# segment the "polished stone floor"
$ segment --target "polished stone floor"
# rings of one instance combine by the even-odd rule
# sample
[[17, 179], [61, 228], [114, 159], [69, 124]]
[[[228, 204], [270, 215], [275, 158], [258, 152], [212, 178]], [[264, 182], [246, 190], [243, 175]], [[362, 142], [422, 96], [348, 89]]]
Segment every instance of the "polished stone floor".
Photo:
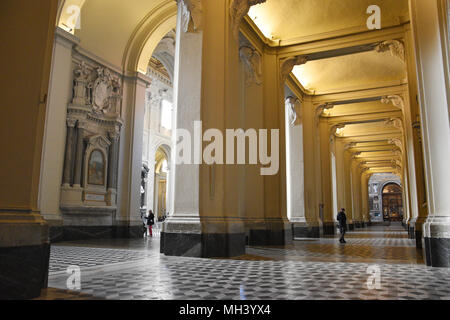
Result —
[[[193, 299], [197, 300], [218, 299], [248, 300], [265, 299], [271, 300], [286, 299], [450, 299], [450, 273], [448, 269], [431, 268], [424, 265], [422, 251], [416, 249], [414, 240], [408, 239], [406, 231], [399, 224], [386, 227], [371, 227], [347, 233], [347, 245], [339, 244], [337, 236], [319, 239], [296, 239], [292, 245], [281, 247], [247, 247], [245, 255], [231, 259], [201, 259], [181, 257], [167, 257], [159, 253], [159, 238], [124, 240], [104, 240], [69, 242], [52, 246], [50, 266], [49, 287], [53, 288], [43, 293], [42, 299]], [[67, 281], [69, 275], [66, 271], [69, 266], [78, 266], [80, 270], [81, 290], [68, 292]], [[375, 275], [379, 282], [370, 281]]]

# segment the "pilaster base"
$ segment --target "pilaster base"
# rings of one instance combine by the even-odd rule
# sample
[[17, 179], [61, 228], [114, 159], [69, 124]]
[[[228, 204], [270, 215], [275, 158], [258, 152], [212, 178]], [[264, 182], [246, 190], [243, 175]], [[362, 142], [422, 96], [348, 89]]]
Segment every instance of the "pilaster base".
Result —
[[426, 262], [428, 266], [450, 268], [450, 217], [443, 216], [429, 215], [423, 226], [423, 232], [425, 247], [425, 252]]
[[350, 231], [354, 231], [355, 227], [353, 223], [349, 224], [348, 225], [348, 230]]
[[50, 226], [50, 239], [52, 243], [67, 241], [89, 240], [96, 239], [112, 239], [121, 238], [125, 239], [136, 238], [142, 238], [143, 234], [143, 226], [122, 226], [117, 226]]
[[50, 246], [49, 242], [41, 245], [0, 248], [0, 300], [15, 299], [31, 299], [40, 296], [41, 290], [47, 287], [48, 272], [49, 268]]
[[162, 232], [161, 235], [160, 248], [160, 252], [168, 256], [179, 256], [205, 258], [218, 257], [232, 257], [245, 254], [245, 233], [233, 234], [210, 234], [204, 233], [200, 234], [196, 233], [172, 233]]
[[436, 267], [441, 267], [450, 268], [450, 238], [432, 238], [424, 237], [425, 246], [425, 250], [426, 262], [427, 266]]
[[334, 235], [336, 233], [336, 229], [337, 227], [336, 223], [332, 222], [324, 222], [322, 226], [323, 230], [323, 235]]
[[0, 217], [0, 300], [13, 299], [30, 299], [40, 296], [41, 290], [47, 287], [49, 265], [50, 249], [48, 224], [42, 218], [39, 214], [26, 211], [22, 212], [1, 212]]
[[201, 219], [196, 215], [182, 215], [178, 214], [170, 217], [163, 225], [162, 228], [160, 246], [160, 252], [168, 256], [181, 256], [205, 258], [218, 257], [232, 257], [245, 254], [245, 233], [242, 221], [239, 219], [227, 219], [216, 217], [205, 217]]
[[320, 227], [318, 226], [309, 226], [305, 223], [301, 224], [294, 223], [292, 226], [294, 239], [297, 238], [320, 238]]

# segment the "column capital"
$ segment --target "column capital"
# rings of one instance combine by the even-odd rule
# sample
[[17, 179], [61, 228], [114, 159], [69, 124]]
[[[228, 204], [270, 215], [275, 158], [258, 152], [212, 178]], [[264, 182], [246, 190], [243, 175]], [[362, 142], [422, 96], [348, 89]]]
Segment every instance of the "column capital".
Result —
[[77, 122], [77, 119], [67, 119], [66, 122], [67, 123], [67, 127], [72, 128], [74, 128]]

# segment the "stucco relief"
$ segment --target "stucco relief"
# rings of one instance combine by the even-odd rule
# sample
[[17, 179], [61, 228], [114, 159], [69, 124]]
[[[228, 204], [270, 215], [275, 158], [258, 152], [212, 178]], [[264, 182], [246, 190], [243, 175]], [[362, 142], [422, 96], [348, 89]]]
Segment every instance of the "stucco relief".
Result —
[[246, 81], [247, 87], [253, 84], [260, 85], [262, 84], [262, 57], [256, 49], [246, 45], [240, 47], [239, 54], [240, 58], [245, 67]]
[[400, 59], [404, 62], [405, 62], [405, 50], [404, 45], [401, 41], [397, 40], [387, 40], [389, 41], [384, 41], [379, 44], [375, 47], [375, 50], [380, 53], [390, 51], [391, 55]]
[[288, 112], [288, 116], [289, 124], [292, 126], [294, 126], [297, 119], [299, 118], [298, 115], [297, 111], [295, 109], [295, 104], [299, 102], [299, 101], [297, 98], [293, 97], [288, 97], [285, 102], [286, 107]]
[[302, 65], [306, 63], [307, 63], [308, 59], [304, 56], [296, 56], [294, 57], [289, 57], [281, 60], [281, 77], [283, 81], [284, 82], [292, 71], [295, 65]]
[[243, 18], [247, 15], [249, 11], [251, 6], [259, 4], [266, 2], [266, 0], [232, 0], [230, 6], [231, 25], [234, 37], [237, 41], [239, 38], [239, 32], [240, 24]]
[[200, 30], [202, 25], [202, 14], [203, 16], [202, 0], [182, 0], [182, 29], [184, 32], [195, 31], [193, 32]]

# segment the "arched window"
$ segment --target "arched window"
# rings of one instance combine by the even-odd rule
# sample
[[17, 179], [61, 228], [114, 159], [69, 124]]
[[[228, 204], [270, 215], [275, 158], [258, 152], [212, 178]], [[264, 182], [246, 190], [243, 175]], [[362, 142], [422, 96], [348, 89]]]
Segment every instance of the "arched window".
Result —
[[172, 103], [166, 100], [162, 100], [161, 109], [161, 127], [163, 127], [168, 130], [172, 130]]

